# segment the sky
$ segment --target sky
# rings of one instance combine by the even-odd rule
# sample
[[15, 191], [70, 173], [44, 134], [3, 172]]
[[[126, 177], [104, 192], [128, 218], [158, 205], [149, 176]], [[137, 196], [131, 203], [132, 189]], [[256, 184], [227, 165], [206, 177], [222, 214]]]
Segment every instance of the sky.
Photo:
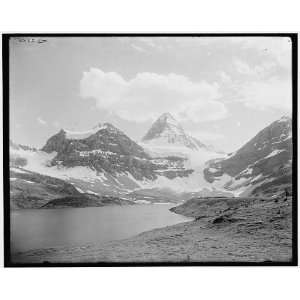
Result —
[[100, 123], [109, 122], [116, 126], [134, 140], [138, 141], [144, 136], [151, 125], [162, 113], [169, 112], [180, 122], [186, 131], [204, 142], [227, 152], [235, 151], [267, 125], [285, 115], [290, 115], [292, 108], [291, 55], [291, 42], [289, 38], [278, 37], [92, 37], [10, 38], [10, 138], [15, 142], [40, 148], [45, 144], [48, 138], [62, 129], [77, 131], [85, 131]]

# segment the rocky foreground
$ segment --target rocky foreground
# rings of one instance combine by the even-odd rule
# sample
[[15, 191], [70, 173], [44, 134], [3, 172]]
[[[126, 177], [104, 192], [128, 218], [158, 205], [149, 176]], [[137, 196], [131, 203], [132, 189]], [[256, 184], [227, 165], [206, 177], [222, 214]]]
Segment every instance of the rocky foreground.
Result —
[[292, 200], [290, 196], [287, 200], [282, 197], [274, 199], [252, 198], [194, 198], [181, 205], [171, 209], [174, 212], [195, 218], [194, 221], [183, 223], [146, 232], [125, 240], [109, 242], [101, 245], [84, 245], [80, 247], [67, 248], [65, 247], [34, 250], [12, 255], [12, 261], [20, 263], [31, 263], [54, 262], [58, 263], [77, 262], [262, 262], [279, 261], [286, 262], [290, 261], [292, 256]]

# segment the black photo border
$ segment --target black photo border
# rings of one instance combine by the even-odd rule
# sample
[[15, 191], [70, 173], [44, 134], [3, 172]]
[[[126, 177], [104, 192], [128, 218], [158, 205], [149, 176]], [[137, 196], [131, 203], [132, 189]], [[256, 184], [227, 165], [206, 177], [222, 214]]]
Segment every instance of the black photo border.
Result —
[[[298, 189], [297, 185], [298, 181], [297, 167], [298, 163], [297, 150], [298, 121], [297, 110], [298, 88], [298, 33], [6, 33], [2, 35], [2, 63], [3, 85], [3, 181], [4, 241], [4, 267], [126, 267], [165, 266], [169, 267], [174, 266], [270, 266], [298, 266]], [[41, 38], [52, 37], [64, 38], [65, 37], [286, 37], [290, 38], [292, 45], [292, 97], [293, 101], [292, 112], [292, 131], [293, 151], [292, 174], [292, 187], [293, 191], [292, 208], [292, 260], [285, 262], [280, 261], [246, 262], [180, 262], [176, 263], [172, 262], [111, 262], [85, 263], [52, 263], [48, 262], [42, 263], [15, 263], [11, 261], [10, 237], [10, 207], [9, 152], [9, 74], [9, 42], [10, 38], [21, 38], [23, 37], [32, 38], [37, 37]]]

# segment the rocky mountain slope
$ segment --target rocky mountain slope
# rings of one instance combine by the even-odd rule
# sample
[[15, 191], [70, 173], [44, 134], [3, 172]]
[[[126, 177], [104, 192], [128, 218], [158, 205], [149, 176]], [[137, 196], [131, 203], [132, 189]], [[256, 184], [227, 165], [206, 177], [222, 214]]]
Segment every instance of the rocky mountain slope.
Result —
[[132, 205], [134, 202], [116, 197], [107, 197], [98, 195], [91, 192], [89, 193], [85, 193], [71, 184], [63, 180], [56, 178], [29, 171], [16, 166], [10, 168], [10, 199], [11, 209], [38, 208], [51, 208], [74, 207], [102, 206], [109, 205]]
[[97, 176], [105, 177], [108, 175], [114, 178], [125, 176], [136, 185], [136, 181], [149, 180], [155, 180], [158, 175], [173, 178], [179, 176], [187, 176], [193, 171], [184, 169], [184, 158], [171, 156], [152, 159], [144, 150], [144, 149], [132, 140], [121, 131], [108, 123], [106, 123], [94, 128], [94, 131], [86, 134], [81, 133], [77, 134], [62, 130], [57, 134], [50, 138], [42, 149], [42, 151], [49, 153], [57, 152], [56, 156], [51, 161], [51, 166], [57, 166], [66, 168], [81, 167], [86, 167], [96, 172]]
[[149, 161], [149, 157], [140, 146], [131, 140], [124, 134], [110, 124], [104, 124], [97, 127], [95, 131], [86, 136], [73, 134], [63, 130], [50, 138], [41, 150], [48, 153], [57, 152], [57, 154], [51, 161], [51, 166], [58, 165], [69, 168], [79, 166], [88, 167], [98, 172], [104, 171], [114, 175], [123, 172], [129, 172], [137, 179], [147, 178], [152, 180], [155, 175], [153, 171], [154, 167]]
[[10, 171], [10, 192], [11, 208], [15, 209], [20, 208], [37, 208], [41, 207], [46, 204], [49, 200], [61, 197], [70, 196], [75, 196], [80, 195], [80, 191], [79, 193], [74, 186], [60, 179], [42, 175], [22, 169], [23, 168], [12, 167]]
[[285, 188], [291, 189], [292, 173], [292, 120], [288, 117], [284, 117], [274, 122], [262, 130], [252, 139], [237, 151], [231, 154], [227, 158], [209, 161], [204, 171], [204, 175], [206, 180], [211, 183], [220, 180], [225, 180], [224, 188], [230, 191], [237, 191], [240, 195], [245, 194], [257, 195], [262, 194], [276, 194], [278, 190], [282, 190]]

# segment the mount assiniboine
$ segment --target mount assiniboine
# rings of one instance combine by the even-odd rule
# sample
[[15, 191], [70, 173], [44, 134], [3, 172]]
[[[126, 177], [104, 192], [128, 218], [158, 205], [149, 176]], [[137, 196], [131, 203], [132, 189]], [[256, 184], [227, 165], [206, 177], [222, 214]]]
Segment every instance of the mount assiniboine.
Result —
[[176, 151], [176, 149], [180, 151], [180, 148], [184, 153], [186, 149], [197, 151], [203, 149], [210, 151], [209, 147], [202, 143], [198, 140], [190, 135], [186, 134], [179, 122], [175, 120], [173, 116], [169, 113], [164, 113], [154, 122], [152, 126], [143, 138], [142, 141], [146, 147], [153, 148], [159, 150], [165, 150]]
[[276, 189], [280, 190], [290, 184], [292, 153], [291, 118], [285, 117], [273, 123], [264, 129], [244, 146], [234, 153], [228, 156], [219, 153], [186, 133], [182, 127], [169, 113], [165, 113], [155, 121], [140, 143], [135, 142], [110, 123], [99, 124], [91, 130], [84, 132], [73, 132], [63, 129], [48, 139], [44, 147], [40, 150], [12, 143], [10, 145], [11, 185], [11, 199], [14, 207], [50, 207], [60, 199], [66, 202], [66, 197], [77, 203], [80, 197], [86, 199], [85, 205], [95, 206], [111, 204], [126, 204], [140, 201], [149, 202], [179, 201], [197, 195], [222, 195], [257, 194]]

